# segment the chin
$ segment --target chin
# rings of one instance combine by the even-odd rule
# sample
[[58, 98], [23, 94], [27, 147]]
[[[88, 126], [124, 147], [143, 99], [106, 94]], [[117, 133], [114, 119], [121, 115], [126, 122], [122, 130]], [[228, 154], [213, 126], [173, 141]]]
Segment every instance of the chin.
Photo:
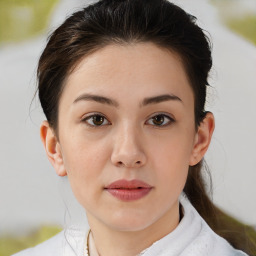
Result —
[[[108, 223], [106, 223], [110, 228], [119, 231], [126, 231], [133, 232], [140, 231], [145, 229], [154, 223], [154, 220], [145, 214], [141, 216], [137, 214], [133, 215], [129, 214], [122, 214], [122, 216], [114, 214], [113, 215], [111, 219], [108, 219]], [[147, 218], [144, 217], [147, 216]]]

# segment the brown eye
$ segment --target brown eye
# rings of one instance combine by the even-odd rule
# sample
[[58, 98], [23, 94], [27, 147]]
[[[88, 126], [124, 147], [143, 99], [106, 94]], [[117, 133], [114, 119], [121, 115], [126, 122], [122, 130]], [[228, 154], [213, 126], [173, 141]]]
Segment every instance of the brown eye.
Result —
[[159, 126], [163, 124], [165, 120], [165, 117], [162, 115], [158, 115], [154, 117], [153, 116], [152, 120], [154, 124]]
[[97, 125], [102, 125], [104, 123], [104, 119], [106, 119], [102, 116], [96, 115], [97, 116], [93, 116], [92, 119], [93, 124], [99, 126]]
[[103, 115], [95, 114], [90, 116], [89, 116], [84, 119], [83, 121], [84, 121], [91, 126], [99, 126], [108, 125], [109, 123], [109, 122]]
[[174, 122], [173, 118], [170, 117], [164, 114], [159, 114], [157, 115], [156, 115], [150, 118], [146, 123], [154, 126], [158, 126], [161, 127], [170, 125], [173, 121]]

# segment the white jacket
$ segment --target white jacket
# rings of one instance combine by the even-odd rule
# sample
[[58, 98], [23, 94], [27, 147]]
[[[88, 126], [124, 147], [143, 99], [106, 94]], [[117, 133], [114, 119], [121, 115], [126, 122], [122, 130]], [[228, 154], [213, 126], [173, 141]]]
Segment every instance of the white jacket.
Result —
[[[243, 256], [248, 255], [243, 252], [236, 250], [225, 240], [213, 232], [187, 199], [182, 197], [181, 201], [184, 211], [184, 215], [181, 221], [175, 230], [156, 242], [140, 254], [144, 256], [221, 256]], [[12, 256], [87, 256], [86, 240], [87, 232], [74, 229], [68, 229], [61, 232], [52, 238], [34, 248], [28, 249], [14, 255]]]

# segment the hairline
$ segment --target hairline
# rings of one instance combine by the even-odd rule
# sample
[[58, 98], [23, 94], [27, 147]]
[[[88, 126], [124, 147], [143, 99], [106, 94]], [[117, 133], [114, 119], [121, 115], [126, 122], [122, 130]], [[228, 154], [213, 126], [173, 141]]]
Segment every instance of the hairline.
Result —
[[[130, 46], [134, 46], [140, 44], [149, 44], [153, 45], [158, 48], [172, 54], [181, 64], [187, 79], [188, 83], [192, 89], [194, 100], [194, 111], [196, 106], [196, 97], [194, 89], [192, 85], [193, 82], [189, 76], [188, 71], [186, 65], [186, 61], [183, 55], [177, 50], [173, 47], [169, 47], [166, 45], [158, 43], [153, 40], [147, 39], [149, 40], [143, 39], [145, 40], [135, 39], [126, 40], [119, 38], [113, 38], [111, 39], [105, 40], [105, 43], [98, 44], [94, 48], [89, 51], [85, 52], [84, 54], [77, 58], [77, 60], [68, 68], [61, 85], [61, 89], [59, 93], [59, 96], [57, 104], [56, 125], [55, 127], [52, 127], [55, 132], [57, 139], [59, 132], [59, 107], [61, 98], [64, 90], [65, 90], [68, 79], [72, 73], [76, 72], [79, 68], [84, 59], [110, 46], [125, 47]], [[197, 130], [198, 126], [195, 119], [195, 127]], [[194, 120], [196, 117], [194, 114]]]

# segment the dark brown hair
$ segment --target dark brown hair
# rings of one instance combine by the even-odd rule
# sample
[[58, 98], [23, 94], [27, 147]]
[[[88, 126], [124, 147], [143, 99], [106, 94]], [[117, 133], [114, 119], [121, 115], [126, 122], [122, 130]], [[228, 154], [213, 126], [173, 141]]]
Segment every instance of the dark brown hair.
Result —
[[208, 73], [212, 65], [211, 53], [207, 37], [203, 32], [195, 23], [196, 18], [188, 14], [182, 9], [167, 1], [163, 0], [104, 0], [75, 13], [64, 22], [51, 36], [48, 43], [39, 60], [38, 73], [38, 82], [39, 96], [43, 110], [51, 126], [57, 131], [58, 119], [58, 103], [64, 84], [65, 79], [80, 59], [110, 44], [128, 44], [135, 43], [152, 42], [161, 47], [178, 53], [182, 60], [195, 95], [195, 119], [198, 126], [204, 116], [204, 106]]
[[[192, 88], [194, 93], [194, 101], [195, 125], [197, 128], [204, 118], [206, 113], [204, 108], [206, 97], [206, 91], [208, 75], [212, 65], [211, 50], [210, 44], [206, 35], [203, 31], [196, 23], [196, 18], [186, 12], [182, 9], [166, 0], [102, 0], [89, 6], [67, 18], [63, 24], [53, 32], [49, 39], [48, 43], [40, 58], [38, 68], [38, 84], [39, 96], [43, 110], [50, 125], [58, 135], [58, 110], [59, 100], [65, 84], [65, 80], [82, 58], [110, 44], [124, 44], [151, 42], [158, 46], [176, 53], [180, 56]], [[220, 234], [216, 214], [215, 207], [209, 197], [202, 174], [202, 162], [194, 166], [190, 167], [187, 182], [183, 191], [199, 213], [216, 232]], [[233, 243], [232, 237], [230, 238], [225, 237], [229, 242], [239, 248], [239, 246]]]

